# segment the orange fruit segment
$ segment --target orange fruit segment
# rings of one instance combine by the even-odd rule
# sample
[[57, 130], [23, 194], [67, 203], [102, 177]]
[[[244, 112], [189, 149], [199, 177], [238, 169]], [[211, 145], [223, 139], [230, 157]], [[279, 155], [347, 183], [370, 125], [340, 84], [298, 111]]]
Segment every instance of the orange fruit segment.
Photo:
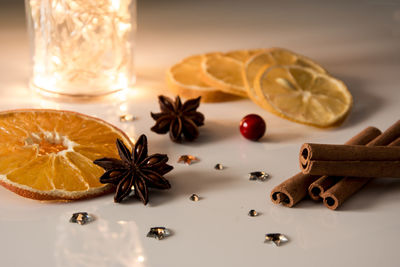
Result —
[[104, 194], [110, 191], [112, 187], [100, 183], [99, 178], [105, 171], [93, 163], [93, 160], [103, 157], [109, 157], [118, 158], [118, 152], [115, 145], [116, 139], [121, 139], [131, 149], [132, 144], [129, 138], [119, 129], [97, 118], [69, 111], [28, 109], [0, 112], [0, 184], [12, 191], [22, 196], [39, 200], [74, 200], [92, 197]]

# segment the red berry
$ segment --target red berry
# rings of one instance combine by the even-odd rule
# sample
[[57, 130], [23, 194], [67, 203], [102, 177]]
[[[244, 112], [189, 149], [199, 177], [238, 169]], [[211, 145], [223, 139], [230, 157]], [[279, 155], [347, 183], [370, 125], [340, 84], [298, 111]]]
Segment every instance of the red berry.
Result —
[[264, 134], [266, 130], [266, 126], [265, 122], [259, 115], [253, 114], [249, 114], [242, 119], [240, 123], [240, 131], [243, 136], [248, 139], [255, 141], [259, 140]]

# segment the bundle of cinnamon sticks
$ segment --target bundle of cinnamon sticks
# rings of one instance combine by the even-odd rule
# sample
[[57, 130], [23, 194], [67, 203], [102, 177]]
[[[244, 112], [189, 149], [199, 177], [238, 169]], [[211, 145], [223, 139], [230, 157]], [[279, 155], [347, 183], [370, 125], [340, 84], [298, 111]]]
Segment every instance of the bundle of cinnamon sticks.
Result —
[[273, 189], [271, 193], [271, 199], [273, 203], [277, 204], [281, 203], [285, 206], [292, 207], [303, 199], [309, 196], [316, 201], [322, 200], [325, 206], [333, 210], [337, 209], [341, 205], [350, 197], [356, 193], [374, 177], [400, 177], [400, 119], [383, 133], [378, 129], [374, 127], [368, 127], [342, 145], [315, 144], [307, 143], [301, 147], [299, 158], [301, 172], [288, 179]]

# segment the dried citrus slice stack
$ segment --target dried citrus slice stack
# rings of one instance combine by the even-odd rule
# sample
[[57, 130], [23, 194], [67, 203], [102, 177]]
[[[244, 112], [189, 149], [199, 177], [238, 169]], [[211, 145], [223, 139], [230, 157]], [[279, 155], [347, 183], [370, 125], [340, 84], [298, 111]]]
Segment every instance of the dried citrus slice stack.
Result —
[[[263, 108], [286, 119], [305, 124], [321, 127], [335, 126], [345, 119], [352, 107], [352, 96], [343, 83], [329, 75], [325, 69], [311, 59], [282, 48], [272, 48], [268, 49], [238, 50], [225, 53], [217, 52], [194, 56], [186, 59], [170, 68], [168, 72], [168, 83], [174, 92], [186, 98], [201, 96], [203, 102], [214, 102], [231, 100], [232, 96], [247, 97]], [[303, 82], [302, 78], [307, 79], [307, 75], [314, 78]], [[279, 92], [279, 96], [275, 95], [279, 86], [283, 88]], [[311, 97], [300, 97], [300, 94], [306, 95], [310, 94]], [[290, 82], [284, 82], [292, 75]], [[301, 73], [300, 69], [304, 74], [298, 75], [293, 73]], [[278, 69], [286, 70], [278, 73]], [[271, 80], [281, 81], [276, 83]]]
[[103, 157], [117, 158], [118, 154], [115, 144], [117, 138], [121, 139], [127, 146], [132, 147], [130, 140], [121, 130], [99, 119], [74, 112], [66, 111], [29, 109], [12, 111], [0, 112], [0, 184], [12, 191], [22, 196], [39, 200], [74, 200], [97, 196], [109, 192], [112, 188], [99, 182], [99, 178], [105, 171], [93, 164], [93, 160]]
[[293, 121], [320, 127], [328, 127], [339, 123], [345, 119], [351, 109], [353, 101], [352, 96], [343, 82], [325, 73], [318, 72], [310, 68], [293, 65], [285, 66], [278, 65], [273, 67], [266, 66], [259, 72], [254, 80], [254, 87], [259, 100], [265, 108], [273, 113]]
[[179, 95], [184, 98], [193, 98], [201, 96], [203, 102], [216, 102], [227, 101], [233, 99], [231, 95], [223, 93], [220, 89], [206, 83], [203, 79], [201, 75], [201, 63], [204, 55], [198, 55], [189, 57], [178, 63], [169, 68], [167, 72], [167, 82], [171, 90], [175, 93]]

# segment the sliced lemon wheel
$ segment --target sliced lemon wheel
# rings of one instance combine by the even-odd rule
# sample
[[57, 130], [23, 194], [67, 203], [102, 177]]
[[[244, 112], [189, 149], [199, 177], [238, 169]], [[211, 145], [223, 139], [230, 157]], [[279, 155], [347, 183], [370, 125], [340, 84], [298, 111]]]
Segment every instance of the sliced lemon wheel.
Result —
[[197, 55], [190, 57], [186, 58], [180, 62], [168, 69], [167, 74], [167, 83], [170, 89], [175, 93], [179, 95], [184, 98], [195, 98], [201, 96], [203, 102], [216, 102], [232, 100], [234, 97], [230, 95], [223, 92], [218, 88], [211, 86], [204, 81], [201, 74], [201, 63], [204, 55]]
[[249, 97], [254, 102], [263, 107], [263, 102], [259, 100], [254, 88], [254, 80], [256, 76], [261, 70], [267, 66], [282, 65], [295, 65], [310, 68], [318, 72], [322, 73], [326, 73], [326, 70], [311, 60], [303, 56], [282, 48], [270, 48], [272, 49], [264, 50], [260, 51], [247, 59], [242, 69], [242, 76], [244, 87]]
[[119, 129], [99, 119], [74, 112], [53, 110], [31, 110], [21, 110], [0, 112], [0, 167], [0, 184], [12, 191], [25, 197], [40, 200], [72, 200], [92, 197], [104, 194], [110, 191], [112, 187], [100, 183], [99, 178], [105, 171], [93, 163], [93, 160], [104, 157], [119, 158], [115, 143], [117, 138], [121, 139], [128, 147], [132, 147], [130, 139]]
[[352, 106], [352, 96], [343, 82], [334, 78], [327, 74], [318, 72], [310, 68], [291, 65], [292, 66], [266, 66], [259, 72], [254, 81], [254, 87], [259, 100], [265, 108], [278, 115], [290, 120], [319, 127], [328, 127], [333, 126], [343, 121], [347, 117]]
[[227, 93], [234, 94], [241, 97], [247, 97], [247, 93], [243, 81], [242, 72], [243, 64], [251, 57], [261, 51], [261, 48], [256, 50], [242, 50], [232, 51], [224, 54], [222, 53], [211, 53], [204, 56], [201, 67], [203, 79], [206, 83]]

